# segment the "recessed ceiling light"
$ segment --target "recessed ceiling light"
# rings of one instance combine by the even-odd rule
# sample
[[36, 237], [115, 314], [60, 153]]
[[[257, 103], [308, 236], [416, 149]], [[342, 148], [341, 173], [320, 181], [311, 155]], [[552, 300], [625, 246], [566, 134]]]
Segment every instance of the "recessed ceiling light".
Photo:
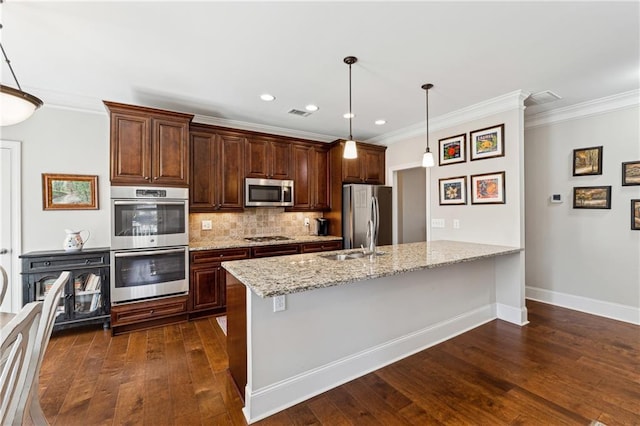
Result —
[[343, 118], [347, 119], [352, 118], [356, 117], [355, 116], [355, 114], [351, 113], [345, 113], [344, 115], [343, 113]]
[[270, 94], [267, 93], [260, 95], [260, 98], [264, 101], [270, 102], [271, 101], [275, 100], [275, 96], [274, 96]]
[[386, 124], [386, 120], [380, 119], [378, 120], [376, 120], [375, 123], [377, 125], [382, 125]]
[[305, 108], [307, 111], [314, 112], [319, 110], [319, 107], [313, 104], [309, 104], [305, 106]]

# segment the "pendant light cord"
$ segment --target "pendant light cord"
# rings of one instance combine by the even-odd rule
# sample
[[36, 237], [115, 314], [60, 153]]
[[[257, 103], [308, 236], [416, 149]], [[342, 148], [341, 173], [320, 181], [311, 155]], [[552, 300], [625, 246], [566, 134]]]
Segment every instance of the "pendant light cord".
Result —
[[[4, 48], [1, 42], [0, 43], [0, 48], [5, 61], [6, 62], [19, 90], [22, 91], [22, 89], [18, 81], [14, 71], [8, 58]], [[4, 28], [3, 27], [1, 23], [0, 24], [0, 29]], [[3, 2], [1, 1], [0, 1], [1, 4]]]
[[429, 95], [429, 90], [427, 87], [426, 92], [426, 126], [427, 146], [427, 152], [430, 152], [429, 137], [429, 103], [428, 99]]
[[353, 140], [352, 133], [352, 120], [353, 116], [352, 109], [352, 93], [351, 80], [352, 82], [351, 73], [351, 63], [349, 63], [349, 129], [350, 133], [349, 134], [349, 140]]

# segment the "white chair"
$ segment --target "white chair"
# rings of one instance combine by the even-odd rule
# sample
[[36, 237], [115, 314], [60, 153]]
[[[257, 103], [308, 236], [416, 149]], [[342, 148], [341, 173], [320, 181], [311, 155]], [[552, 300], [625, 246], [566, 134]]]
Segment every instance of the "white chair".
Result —
[[0, 268], [0, 306], [2, 303], [8, 287], [8, 279], [7, 274], [5, 270], [1, 265]]
[[29, 374], [29, 367], [36, 341], [43, 302], [30, 302], [13, 319], [0, 330], [0, 425], [21, 424], [20, 409], [21, 390], [27, 382], [33, 381]]
[[38, 391], [39, 389], [39, 378], [42, 361], [50, 338], [55, 320], [57, 308], [60, 301], [60, 297], [70, 277], [70, 271], [63, 271], [56, 280], [45, 297], [43, 304], [42, 311], [34, 348], [29, 364], [28, 378], [22, 390], [16, 420], [20, 419], [19, 425], [23, 423], [30, 415], [31, 420], [34, 425], [49, 425], [40, 404]]

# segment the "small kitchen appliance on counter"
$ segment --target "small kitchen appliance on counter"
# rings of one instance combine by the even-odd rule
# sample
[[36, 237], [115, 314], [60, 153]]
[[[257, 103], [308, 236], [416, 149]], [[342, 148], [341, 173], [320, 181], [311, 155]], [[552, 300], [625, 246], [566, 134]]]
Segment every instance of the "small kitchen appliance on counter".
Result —
[[317, 224], [317, 235], [320, 236], [328, 236], [329, 220], [325, 218], [324, 218], [316, 218]]

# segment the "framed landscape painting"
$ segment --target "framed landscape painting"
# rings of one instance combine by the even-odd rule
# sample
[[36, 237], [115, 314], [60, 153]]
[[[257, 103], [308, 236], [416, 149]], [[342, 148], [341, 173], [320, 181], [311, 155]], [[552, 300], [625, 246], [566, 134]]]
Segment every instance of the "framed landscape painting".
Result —
[[471, 177], [471, 200], [472, 204], [503, 204], [506, 202], [505, 197], [505, 171], [485, 174], [473, 175]]
[[573, 150], [573, 176], [600, 175], [602, 174], [602, 146], [594, 147], [576, 149]]
[[640, 199], [632, 199], [631, 202], [631, 229], [634, 230], [640, 230]]
[[470, 133], [470, 160], [477, 160], [495, 157], [505, 156], [504, 147], [504, 142], [503, 138], [504, 130], [504, 124], [474, 131]]
[[98, 209], [97, 175], [78, 175], [56, 174], [42, 174], [43, 198], [43, 210], [81, 210]]
[[459, 135], [439, 140], [439, 165], [445, 165], [466, 162], [466, 134]]
[[611, 186], [589, 186], [587, 187], [574, 187], [573, 198], [573, 208], [578, 209], [611, 209]]
[[622, 185], [625, 186], [640, 185], [640, 161], [635, 161], [631, 162], [622, 162]]
[[463, 205], [467, 203], [466, 186], [466, 176], [439, 179], [439, 189], [440, 205]]

